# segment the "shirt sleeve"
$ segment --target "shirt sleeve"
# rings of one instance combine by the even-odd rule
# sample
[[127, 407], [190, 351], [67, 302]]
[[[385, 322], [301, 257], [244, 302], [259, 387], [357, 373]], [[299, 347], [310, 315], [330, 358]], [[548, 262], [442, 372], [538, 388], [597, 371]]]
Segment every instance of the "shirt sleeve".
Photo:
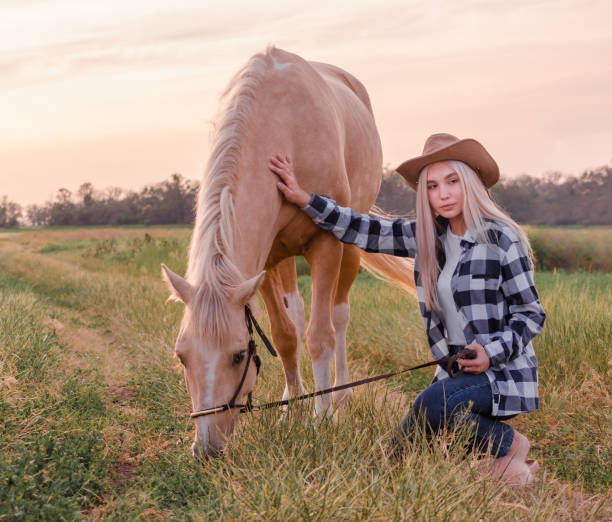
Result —
[[332, 233], [342, 242], [355, 245], [368, 252], [384, 253], [402, 257], [409, 257], [414, 258], [416, 254], [415, 222], [400, 218], [391, 221], [360, 213], [349, 207], [340, 207], [333, 199], [312, 193], [310, 201], [302, 210], [321, 228]]
[[513, 242], [504, 257], [501, 268], [502, 276], [501, 289], [507, 302], [510, 316], [504, 329], [490, 337], [490, 342], [484, 347], [491, 361], [491, 366], [495, 366], [513, 359], [522, 353], [527, 344], [542, 331], [546, 316], [536, 290], [530, 261], [518, 242]]

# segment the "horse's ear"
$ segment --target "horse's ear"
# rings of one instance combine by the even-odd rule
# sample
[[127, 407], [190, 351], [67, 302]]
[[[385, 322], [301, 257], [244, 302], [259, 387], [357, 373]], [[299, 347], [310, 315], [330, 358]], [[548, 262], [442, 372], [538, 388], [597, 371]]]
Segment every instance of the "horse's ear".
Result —
[[267, 272], [263, 271], [261, 273], [252, 278], [247, 280], [236, 287], [232, 294], [231, 299], [240, 306], [246, 305], [262, 283]]
[[166, 265], [162, 263], [162, 274], [163, 278], [166, 282], [171, 293], [169, 300], [177, 300], [187, 304], [189, 303], [193, 295], [194, 290], [192, 286], [184, 279], [170, 270]]

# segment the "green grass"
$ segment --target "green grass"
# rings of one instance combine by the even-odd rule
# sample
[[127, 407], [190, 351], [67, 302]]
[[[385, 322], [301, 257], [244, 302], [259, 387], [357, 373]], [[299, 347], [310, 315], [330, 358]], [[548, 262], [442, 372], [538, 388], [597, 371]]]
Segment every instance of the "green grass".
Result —
[[48, 243], [42, 248], [38, 250], [38, 253], [44, 254], [48, 254], [65, 251], [70, 251], [74, 250], [83, 249], [91, 246], [96, 242], [92, 241], [76, 240], [70, 241], [63, 241], [55, 243]]
[[171, 263], [177, 272], [184, 273], [186, 267], [185, 256], [188, 246], [188, 240], [175, 238], [154, 238], [146, 232], [143, 237], [119, 240], [114, 239], [99, 241], [84, 251], [82, 255], [89, 262], [85, 265], [90, 269], [107, 270], [112, 268], [118, 268], [125, 272], [133, 274], [145, 272], [151, 274], [158, 274], [162, 262]]
[[0, 273], [0, 344], [2, 351], [0, 358], [3, 379], [0, 400], [0, 446], [2, 450], [0, 461], [0, 519], [18, 520], [75, 518], [81, 510], [96, 503], [102, 493], [110, 462], [105, 458], [99, 430], [106, 413], [93, 370], [84, 374], [65, 375], [62, 370], [64, 349], [53, 330], [40, 323], [40, 318], [47, 315], [35, 296], [20, 282]]
[[[387, 449], [396, 425], [413, 398], [432, 378], [428, 369], [359, 390], [339, 422], [313, 422], [309, 404], [285, 416], [276, 410], [242, 416], [224, 457], [202, 464], [191, 459], [189, 448], [193, 434], [190, 403], [180, 367], [172, 352], [183, 306], [164, 302], [168, 294], [159, 276], [159, 262], [165, 262], [179, 273], [184, 269], [188, 238], [158, 228], [135, 231], [129, 238], [106, 228], [101, 234], [78, 230], [26, 233], [0, 240], [0, 462], [0, 519], [72, 519], [84, 516], [118, 519], [146, 518], [157, 519], [444, 519], [448, 520], [601, 519], [610, 518], [612, 390], [611, 274], [598, 272], [537, 272], [537, 285], [548, 316], [545, 330], [535, 343], [540, 365], [541, 410], [510, 421], [533, 441], [532, 454], [542, 462], [544, 481], [524, 490], [512, 490], [476, 474], [458, 449], [462, 434], [440, 438], [430, 445], [418, 436], [400, 461], [390, 460]], [[413, 364], [430, 358], [415, 300], [361, 272], [352, 293], [348, 347], [351, 376], [357, 378]], [[281, 364], [265, 352], [255, 395], [260, 402], [279, 398], [284, 386]], [[303, 260], [298, 260], [299, 286], [307, 306], [310, 301], [310, 278]], [[307, 353], [303, 355], [302, 368], [307, 387], [312, 390], [312, 373]], [[47, 243], [73, 246], [40, 252]], [[263, 325], [269, 331], [265, 314], [257, 313]], [[76, 241], [93, 241], [84, 248]]]

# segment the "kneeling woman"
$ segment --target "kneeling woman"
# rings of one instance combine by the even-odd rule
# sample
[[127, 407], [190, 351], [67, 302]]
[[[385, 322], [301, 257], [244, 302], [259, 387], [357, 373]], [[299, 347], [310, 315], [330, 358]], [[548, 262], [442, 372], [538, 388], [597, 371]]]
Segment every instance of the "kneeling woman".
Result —
[[400, 426], [408, 434], [422, 414], [429, 430], [435, 431], [458, 422], [473, 421], [477, 445], [492, 454], [492, 473], [516, 483], [530, 483], [540, 467], [537, 462], [528, 460], [529, 440], [501, 421], [538, 408], [537, 363], [531, 340], [541, 332], [545, 316], [534, 285], [531, 249], [527, 237], [520, 227], [491, 200], [487, 190], [500, 178], [497, 164], [481, 144], [472, 139], [459, 139], [448, 134], [435, 134], [426, 141], [423, 154], [403, 163], [397, 170], [417, 193], [417, 221], [398, 219], [392, 221], [358, 213], [353, 209], [339, 206], [329, 197], [304, 192], [295, 178], [290, 157], [278, 155], [270, 160], [269, 168], [280, 177], [277, 187], [289, 202], [296, 204], [322, 228], [333, 233], [338, 239], [369, 251], [415, 258], [415, 279], [420, 307], [432, 353], [437, 360], [466, 346], [478, 352], [475, 359], [458, 359], [461, 375], [451, 380], [443, 367], [438, 367], [433, 383], [420, 394]]

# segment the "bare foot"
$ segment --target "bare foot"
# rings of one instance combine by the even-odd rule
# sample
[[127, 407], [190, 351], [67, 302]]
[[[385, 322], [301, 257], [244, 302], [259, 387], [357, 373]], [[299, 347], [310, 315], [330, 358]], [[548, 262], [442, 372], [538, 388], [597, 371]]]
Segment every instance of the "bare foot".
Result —
[[494, 477], [498, 477], [514, 485], [527, 485], [532, 483], [539, 469], [539, 463], [534, 460], [528, 460], [526, 459], [530, 446], [528, 439], [517, 431], [515, 431], [512, 445], [507, 455], [497, 458], [491, 458], [483, 461], [480, 470], [488, 473]]
[[539, 471], [540, 469], [540, 465], [537, 460], [531, 459], [527, 459], [526, 462], [530, 470], [530, 473], [535, 477]]

